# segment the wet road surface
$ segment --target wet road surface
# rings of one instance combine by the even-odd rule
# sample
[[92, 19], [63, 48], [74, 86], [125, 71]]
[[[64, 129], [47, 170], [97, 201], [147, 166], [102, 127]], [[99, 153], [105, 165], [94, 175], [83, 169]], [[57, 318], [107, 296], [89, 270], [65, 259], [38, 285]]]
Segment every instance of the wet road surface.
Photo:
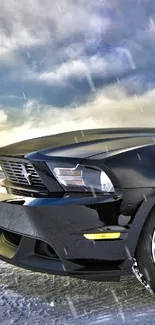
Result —
[[67, 277], [51, 276], [45, 274], [35, 273], [11, 266], [1, 262], [0, 265], [0, 325], [9, 325], [13, 324], [20, 325], [64, 325], [79, 324], [91, 325], [100, 324], [117, 325], [123, 324], [142, 325], [144, 324], [155, 325], [155, 296], [146, 291], [138, 282], [134, 277], [123, 277], [120, 283], [105, 283], [89, 282], [84, 280], [70, 279]]

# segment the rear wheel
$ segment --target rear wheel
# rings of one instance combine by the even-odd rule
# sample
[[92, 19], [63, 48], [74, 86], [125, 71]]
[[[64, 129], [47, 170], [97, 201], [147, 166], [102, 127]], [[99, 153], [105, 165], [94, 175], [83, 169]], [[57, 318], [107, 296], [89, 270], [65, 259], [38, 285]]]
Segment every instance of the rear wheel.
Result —
[[155, 209], [153, 209], [145, 224], [140, 237], [137, 248], [136, 255], [137, 264], [139, 271], [139, 279], [149, 290], [154, 292], [155, 294]]

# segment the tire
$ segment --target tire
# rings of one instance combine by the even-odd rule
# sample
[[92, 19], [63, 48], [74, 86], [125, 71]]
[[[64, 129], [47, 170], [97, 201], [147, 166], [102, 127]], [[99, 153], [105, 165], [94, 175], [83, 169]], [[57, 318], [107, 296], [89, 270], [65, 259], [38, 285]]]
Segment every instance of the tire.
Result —
[[136, 253], [136, 259], [142, 282], [145, 286], [146, 288], [155, 293], [155, 249], [154, 252], [154, 258], [153, 256], [152, 247], [153, 239], [155, 239], [155, 208], [153, 208], [153, 209], [148, 217], [141, 233], [140, 238], [138, 242]]

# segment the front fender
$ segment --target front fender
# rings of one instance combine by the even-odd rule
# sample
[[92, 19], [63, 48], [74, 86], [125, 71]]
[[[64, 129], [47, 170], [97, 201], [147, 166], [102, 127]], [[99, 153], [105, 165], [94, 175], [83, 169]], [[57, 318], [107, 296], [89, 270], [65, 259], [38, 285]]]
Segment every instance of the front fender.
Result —
[[[136, 248], [137, 248], [137, 244], [139, 240], [141, 233], [145, 223], [149, 217], [150, 214], [155, 205], [155, 193], [150, 197], [143, 201], [135, 216], [131, 227], [129, 231], [130, 245], [130, 251], [132, 256], [135, 256]], [[132, 237], [132, 242], [131, 240]]]

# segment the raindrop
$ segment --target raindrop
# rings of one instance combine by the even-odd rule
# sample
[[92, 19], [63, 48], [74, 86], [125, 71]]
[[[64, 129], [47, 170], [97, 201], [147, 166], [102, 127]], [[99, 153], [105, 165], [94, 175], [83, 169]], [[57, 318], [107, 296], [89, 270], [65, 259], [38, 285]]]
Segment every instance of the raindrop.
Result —
[[144, 194], [143, 193], [144, 200], [147, 201], [146, 195]]
[[84, 138], [84, 133], [81, 129], [81, 133]]
[[78, 317], [77, 314], [75, 307], [69, 295], [67, 295], [66, 298], [67, 299], [70, 310], [74, 318], [77, 318]]
[[78, 143], [78, 140], [75, 136], [74, 138], [76, 143]]
[[7, 310], [7, 315], [10, 316], [11, 314], [10, 315], [10, 310]]
[[96, 91], [95, 85], [91, 76], [90, 72], [88, 72], [90, 71], [86, 72], [86, 76], [90, 87], [93, 93], [94, 92]]
[[27, 305], [28, 310], [30, 311], [31, 307], [31, 304], [29, 302]]
[[151, 31], [155, 31], [155, 24], [152, 18], [150, 16], [149, 22], [149, 26]]
[[68, 254], [66, 248], [64, 248], [64, 251], [67, 256]]
[[125, 319], [125, 316], [123, 312], [122, 304], [120, 303], [118, 298], [114, 290], [111, 290], [113, 296], [118, 308], [119, 312], [119, 314], [120, 314], [123, 321], [124, 323]]
[[61, 9], [60, 5], [57, 5], [58, 10], [61, 14], [62, 11], [62, 7]]
[[132, 259], [132, 258], [129, 248], [126, 246], [125, 245], [125, 249], [128, 256], [131, 261]]
[[19, 284], [18, 279], [19, 278], [15, 277], [15, 281], [17, 285]]
[[106, 152], [108, 153], [109, 151], [107, 147], [105, 147]]
[[27, 99], [25, 93], [23, 91], [23, 96], [25, 100]]
[[124, 53], [128, 59], [130, 65], [133, 70], [137, 69], [136, 68], [136, 65], [134, 61], [133, 57], [131, 53], [128, 49], [124, 49]]
[[147, 269], [145, 268], [144, 267], [144, 272], [146, 277], [148, 281], [149, 283], [150, 281], [150, 277]]
[[96, 194], [93, 187], [91, 185], [91, 190], [94, 198], [95, 197], [96, 199]]
[[137, 153], [137, 156], [140, 161], [141, 161], [141, 157], [139, 153]]
[[142, 114], [144, 111], [143, 112], [143, 107], [141, 105], [140, 107]]
[[30, 59], [30, 53], [28, 51], [26, 52], [29, 59]]
[[125, 289], [125, 294], [128, 298], [128, 294], [126, 290]]

